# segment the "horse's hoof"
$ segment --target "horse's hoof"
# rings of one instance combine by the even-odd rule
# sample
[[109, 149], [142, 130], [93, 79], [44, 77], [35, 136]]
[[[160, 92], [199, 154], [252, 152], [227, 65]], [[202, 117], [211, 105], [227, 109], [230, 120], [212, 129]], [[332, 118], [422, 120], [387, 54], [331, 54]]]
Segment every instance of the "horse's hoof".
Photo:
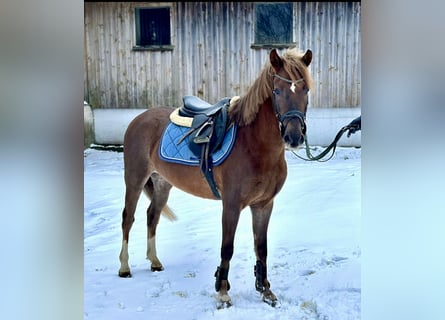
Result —
[[276, 296], [271, 292], [267, 293], [263, 293], [262, 298], [263, 301], [273, 307], [278, 307], [279, 305], [278, 298], [277, 300]]
[[126, 278], [131, 278], [132, 276], [131, 272], [129, 271], [119, 271], [119, 277]]
[[233, 304], [229, 301], [225, 302], [218, 301], [217, 304], [216, 308], [219, 310], [224, 309], [230, 308], [232, 305]]
[[228, 308], [232, 306], [232, 303], [229, 295], [225, 294], [218, 294], [217, 299], [217, 309], [224, 309]]
[[263, 301], [269, 305], [273, 307], [279, 307], [279, 303], [277, 299], [273, 300], [274, 299], [267, 298], [263, 296]]
[[163, 271], [164, 269], [162, 265], [158, 266], [156, 266], [152, 265], [151, 267], [151, 271], [154, 272], [159, 271]]

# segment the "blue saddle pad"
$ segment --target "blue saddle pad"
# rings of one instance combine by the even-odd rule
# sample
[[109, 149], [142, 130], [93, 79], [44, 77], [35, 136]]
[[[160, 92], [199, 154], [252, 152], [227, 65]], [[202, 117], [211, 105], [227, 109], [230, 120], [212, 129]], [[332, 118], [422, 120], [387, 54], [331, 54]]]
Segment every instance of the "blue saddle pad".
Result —
[[[165, 129], [160, 143], [159, 154], [160, 158], [165, 161], [193, 166], [199, 166], [200, 162], [200, 158], [195, 155], [190, 149], [188, 143], [189, 143], [188, 138], [184, 139], [180, 144], [176, 144], [181, 138], [190, 128], [182, 126], [179, 126], [171, 122], [170, 122]], [[233, 147], [236, 135], [236, 125], [232, 125], [226, 133], [220, 148], [213, 153], [212, 152], [213, 166], [218, 166], [225, 160], [230, 153]]]

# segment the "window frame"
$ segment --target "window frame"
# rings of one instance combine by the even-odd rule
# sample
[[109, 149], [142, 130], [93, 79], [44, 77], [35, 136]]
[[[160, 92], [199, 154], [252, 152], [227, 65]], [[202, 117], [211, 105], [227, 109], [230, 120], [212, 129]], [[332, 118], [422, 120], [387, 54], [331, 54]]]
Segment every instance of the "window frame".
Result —
[[[270, 48], [274, 48], [281, 49], [291, 47], [296, 45], [293, 39], [294, 39], [295, 19], [294, 20], [295, 12], [294, 14], [295, 7], [292, 2], [263, 2], [259, 3], [254, 3], [254, 12], [253, 16], [254, 22], [254, 43], [252, 43], [250, 47], [254, 49]], [[275, 42], [266, 40], [266, 41], [259, 42], [257, 36], [258, 24], [257, 17], [258, 19], [258, 14], [257, 10], [258, 6], [269, 6], [272, 5], [274, 6], [279, 5], [284, 5], [291, 6], [291, 28], [289, 31], [290, 35], [289, 36], [289, 41], [281, 42]]]
[[[134, 10], [135, 43], [132, 49], [134, 51], [170, 51], [174, 49], [174, 47], [172, 44], [172, 20], [171, 18], [172, 10], [171, 6], [163, 6], [149, 7], [146, 6], [142, 7], [135, 7]], [[169, 19], [168, 23], [169, 31], [168, 30], [169, 36], [169, 44], [147, 44], [145, 45], [141, 44], [141, 10], [158, 10], [160, 9], [168, 9]], [[167, 25], [167, 22], [162, 22], [162, 26]]]

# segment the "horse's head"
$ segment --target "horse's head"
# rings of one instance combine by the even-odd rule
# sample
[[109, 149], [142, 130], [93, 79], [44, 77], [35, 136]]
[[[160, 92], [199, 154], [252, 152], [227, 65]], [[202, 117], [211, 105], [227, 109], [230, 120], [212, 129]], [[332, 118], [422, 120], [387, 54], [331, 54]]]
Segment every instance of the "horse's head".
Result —
[[285, 144], [288, 148], [295, 149], [304, 143], [304, 137], [306, 133], [306, 124], [305, 120], [308, 102], [308, 96], [309, 86], [308, 79], [303, 78], [305, 73], [300, 68], [307, 68], [311, 62], [312, 58], [312, 52], [308, 49], [305, 54], [300, 57], [294, 59], [292, 64], [284, 58], [279, 56], [274, 48], [270, 53], [270, 62], [274, 72], [273, 77], [273, 95], [272, 97], [274, 110], [280, 126], [281, 134]]

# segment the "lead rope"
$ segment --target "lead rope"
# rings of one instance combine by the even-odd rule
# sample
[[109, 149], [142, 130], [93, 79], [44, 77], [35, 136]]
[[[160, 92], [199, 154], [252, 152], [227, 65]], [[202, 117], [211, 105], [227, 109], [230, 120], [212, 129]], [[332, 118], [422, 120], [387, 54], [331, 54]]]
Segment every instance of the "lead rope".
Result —
[[[357, 131], [361, 130], [361, 115], [347, 125], [341, 128], [335, 137], [333, 141], [324, 151], [319, 154], [315, 156], [311, 154], [308, 141], [307, 139], [307, 135], [304, 136], [305, 146], [307, 158], [302, 157], [292, 150], [291, 151], [294, 155], [303, 160], [308, 161], [314, 161], [325, 162], [329, 160], [333, 157], [338, 141], [344, 133], [344, 132], [349, 131], [347, 137], [356, 132]], [[332, 154], [327, 159], [323, 160], [322, 159], [332, 150]]]

